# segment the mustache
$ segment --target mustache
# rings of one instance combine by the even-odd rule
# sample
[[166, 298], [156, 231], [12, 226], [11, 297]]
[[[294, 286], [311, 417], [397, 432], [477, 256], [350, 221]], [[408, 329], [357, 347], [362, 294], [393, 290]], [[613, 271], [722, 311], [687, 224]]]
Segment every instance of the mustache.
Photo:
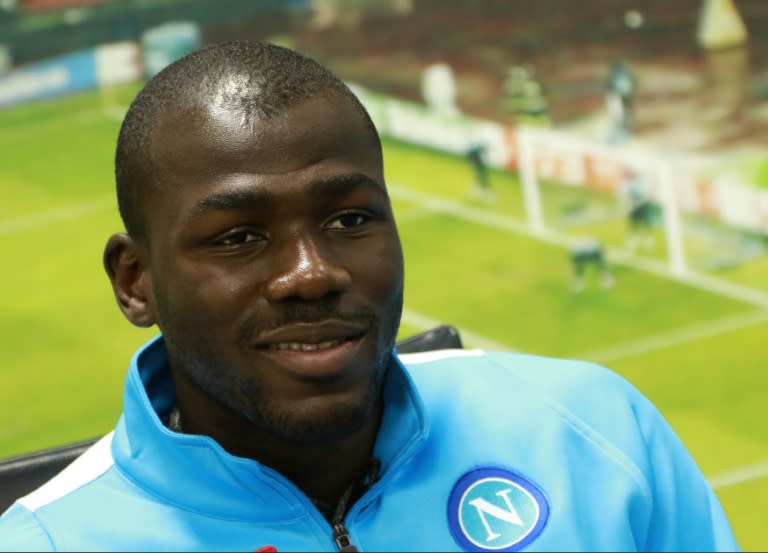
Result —
[[317, 323], [332, 319], [353, 323], [370, 328], [378, 327], [378, 319], [372, 310], [364, 308], [349, 310], [339, 309], [337, 305], [316, 303], [309, 304], [297, 303], [285, 306], [281, 312], [268, 320], [262, 320], [258, 314], [250, 317], [241, 324], [238, 334], [238, 340], [240, 344], [247, 345], [256, 341], [259, 335], [288, 325]]

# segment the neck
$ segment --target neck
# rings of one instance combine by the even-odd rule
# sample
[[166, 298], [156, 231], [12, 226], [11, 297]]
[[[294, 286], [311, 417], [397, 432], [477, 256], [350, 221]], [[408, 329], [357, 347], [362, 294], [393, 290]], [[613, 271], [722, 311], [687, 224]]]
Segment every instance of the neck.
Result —
[[277, 471], [290, 480], [319, 506], [326, 506], [325, 513], [328, 518], [348, 489], [363, 481], [371, 466], [373, 448], [380, 422], [383, 407], [381, 400], [359, 430], [330, 441], [314, 443], [303, 443], [290, 440], [270, 432], [252, 423], [237, 413], [211, 400], [192, 382], [173, 370], [177, 396], [176, 431], [213, 437], [228, 452], [234, 455], [255, 460]]

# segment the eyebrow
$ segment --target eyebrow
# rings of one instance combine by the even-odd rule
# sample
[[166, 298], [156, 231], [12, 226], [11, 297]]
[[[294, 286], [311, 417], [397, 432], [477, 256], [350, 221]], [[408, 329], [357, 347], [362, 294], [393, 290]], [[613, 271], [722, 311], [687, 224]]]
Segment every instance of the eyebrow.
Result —
[[224, 210], [235, 210], [239, 209], [252, 208], [256, 205], [268, 208], [274, 203], [275, 199], [273, 194], [265, 191], [243, 190], [229, 190], [208, 195], [200, 199], [191, 209], [189, 213], [190, 217], [202, 215], [213, 211]]
[[[261, 209], [268, 209], [276, 203], [278, 197], [273, 192], [266, 190], [241, 190], [235, 189], [212, 194], [200, 199], [189, 211], [190, 218], [214, 211], [225, 210], [252, 209], [257, 206]], [[361, 173], [352, 173], [348, 174], [336, 175], [311, 182], [309, 194], [320, 199], [327, 196], [344, 196], [360, 188], [373, 189], [387, 197], [386, 190], [384, 186], [371, 178]]]
[[348, 174], [336, 175], [324, 179], [320, 179], [312, 183], [310, 187], [310, 195], [321, 197], [327, 195], [332, 195], [343, 196], [361, 188], [371, 189], [387, 197], [387, 194], [384, 185], [361, 173], [352, 173]]

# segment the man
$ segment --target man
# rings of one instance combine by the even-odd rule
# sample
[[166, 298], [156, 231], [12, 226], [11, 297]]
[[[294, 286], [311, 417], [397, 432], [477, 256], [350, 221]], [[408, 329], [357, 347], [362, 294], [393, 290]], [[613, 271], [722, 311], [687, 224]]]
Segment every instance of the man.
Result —
[[612, 126], [609, 137], [609, 141], [618, 142], [627, 138], [633, 130], [635, 119], [635, 111], [634, 102], [638, 85], [636, 76], [625, 60], [617, 57], [610, 62], [606, 85], [606, 105], [612, 122]]
[[574, 292], [580, 292], [585, 289], [586, 281], [586, 272], [589, 267], [594, 268], [598, 275], [600, 284], [603, 288], [611, 288], [615, 282], [605, 257], [603, 244], [597, 239], [591, 236], [583, 236], [575, 239], [571, 245], [569, 251], [573, 276], [571, 287]]
[[486, 160], [487, 150], [486, 144], [481, 139], [471, 142], [466, 154], [467, 159], [472, 168], [475, 179], [470, 190], [469, 196], [486, 202], [491, 202], [495, 201], [495, 194], [491, 187], [488, 165]]
[[650, 248], [654, 247], [654, 207], [646, 181], [638, 171], [630, 167], [625, 172], [624, 180], [621, 185], [621, 192], [627, 206], [628, 224], [628, 230], [625, 242], [630, 249], [635, 250], [639, 246]]
[[406, 362], [392, 351], [403, 300], [403, 257], [384, 181], [379, 137], [363, 107], [342, 83], [314, 62], [282, 48], [254, 43], [230, 43], [199, 51], [168, 67], [147, 84], [127, 113], [118, 141], [116, 164], [118, 199], [127, 232], [110, 237], [103, 257], [120, 309], [135, 326], [157, 325], [163, 334], [136, 353], [128, 371], [123, 413], [115, 429], [53, 480], [20, 500], [0, 518], [0, 550], [433, 550], [711, 550], [737, 547], [716, 497], [675, 435], [648, 401], [618, 375], [591, 364], [518, 355], [457, 350], [417, 354]]

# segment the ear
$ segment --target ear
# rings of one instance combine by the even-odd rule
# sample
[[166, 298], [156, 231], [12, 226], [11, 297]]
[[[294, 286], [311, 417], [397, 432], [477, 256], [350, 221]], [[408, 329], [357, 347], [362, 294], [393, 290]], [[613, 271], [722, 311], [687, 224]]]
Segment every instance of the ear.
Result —
[[112, 284], [113, 290], [119, 307], [127, 319], [136, 326], [143, 327], [152, 326], [156, 321], [151, 289], [152, 285], [146, 248], [142, 247], [134, 238], [124, 233], [116, 233], [111, 236], [106, 245], [103, 257], [104, 266]]

